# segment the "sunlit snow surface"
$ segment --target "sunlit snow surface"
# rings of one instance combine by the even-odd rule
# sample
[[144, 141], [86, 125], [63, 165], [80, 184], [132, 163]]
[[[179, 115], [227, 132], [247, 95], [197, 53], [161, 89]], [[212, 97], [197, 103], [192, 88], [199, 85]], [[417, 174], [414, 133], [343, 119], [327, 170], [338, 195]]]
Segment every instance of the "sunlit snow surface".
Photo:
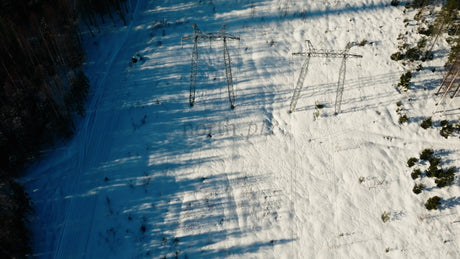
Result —
[[[131, 1], [130, 22], [126, 27], [120, 22], [104, 24], [94, 38], [84, 32], [87, 57], [84, 69], [92, 85], [86, 116], [78, 124], [75, 137], [47, 153], [42, 161], [32, 166], [23, 180], [33, 201], [34, 212], [31, 222], [34, 256], [42, 258], [195, 258], [409, 258], [460, 258], [460, 192], [458, 175], [451, 187], [438, 189], [432, 179], [423, 179], [428, 188], [419, 195], [412, 194], [413, 181], [406, 160], [426, 148], [432, 148], [442, 155], [444, 166], [460, 166], [460, 143], [458, 134], [446, 139], [439, 135], [439, 127], [425, 130], [418, 125], [435, 111], [438, 98], [433, 95], [445, 72], [443, 67], [449, 47], [442, 38], [435, 47], [435, 59], [424, 64], [425, 69], [413, 77], [414, 90], [398, 93], [396, 85], [405, 67], [389, 58], [398, 49], [398, 34], [416, 30], [418, 26], [404, 27], [404, 18], [412, 19], [416, 12], [412, 9], [403, 15], [404, 6], [392, 7], [389, 0], [310, 1], [280, 0], [191, 1], [173, 0]], [[288, 114], [290, 101], [304, 58], [290, 53], [306, 50], [305, 40], [310, 40], [317, 49], [343, 50], [348, 42], [360, 42], [365, 39], [370, 43], [350, 48], [350, 52], [362, 55], [362, 59], [348, 59], [341, 114], [334, 116], [334, 107], [341, 59], [312, 58], [296, 112]], [[222, 41], [198, 41], [199, 58], [195, 107], [189, 105], [189, 93], [192, 41], [181, 41], [181, 37], [193, 34], [193, 22], [205, 33], [217, 33], [223, 24], [227, 24], [227, 33], [241, 37], [240, 41], [228, 40], [236, 96], [236, 110], [230, 109], [225, 73]], [[459, 119], [459, 98], [438, 109], [432, 120]], [[433, 195], [443, 196], [443, 205], [439, 211], [427, 211], [422, 204]], [[398, 101], [402, 101], [404, 110], [410, 119], [409, 124], [399, 125], [396, 110]], [[131, 57], [138, 54], [144, 58], [141, 62], [130, 64]], [[390, 211], [390, 220], [384, 224], [381, 214]], [[316, 103], [326, 106], [317, 114]]]

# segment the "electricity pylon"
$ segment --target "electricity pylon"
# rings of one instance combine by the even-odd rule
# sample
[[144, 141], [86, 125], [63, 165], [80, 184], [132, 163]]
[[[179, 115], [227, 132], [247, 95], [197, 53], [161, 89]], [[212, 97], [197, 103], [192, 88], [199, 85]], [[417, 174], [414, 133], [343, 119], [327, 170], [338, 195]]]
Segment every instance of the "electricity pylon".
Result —
[[339, 71], [339, 75], [335, 105], [335, 112], [337, 115], [340, 111], [342, 99], [344, 88], [345, 77], [346, 71], [346, 62], [347, 58], [362, 58], [362, 55], [352, 54], [348, 53], [348, 52], [352, 45], [348, 44], [345, 49], [346, 50], [341, 51], [331, 50], [315, 49], [310, 41], [306, 40], [307, 45], [308, 49], [306, 52], [297, 52], [291, 54], [294, 55], [298, 55], [305, 56], [305, 59], [302, 65], [299, 77], [297, 81], [291, 101], [290, 106], [290, 112], [294, 112], [302, 89], [304, 84], [304, 81], [308, 72], [309, 64], [311, 57], [336, 58], [342, 58], [342, 63]]
[[240, 40], [240, 38], [226, 33], [225, 30], [226, 26], [225, 23], [217, 33], [205, 33], [201, 32], [196, 24], [193, 24], [194, 34], [190, 36], [185, 36], [180, 39], [183, 40], [193, 40], [194, 43], [191, 60], [190, 85], [190, 94], [189, 98], [190, 106], [194, 107], [193, 106], [195, 102], [196, 86], [196, 82], [198, 66], [198, 39], [219, 40], [223, 40], [224, 60], [225, 72], [231, 110], [235, 108], [235, 94], [231, 66], [231, 60], [227, 44], [227, 40]]

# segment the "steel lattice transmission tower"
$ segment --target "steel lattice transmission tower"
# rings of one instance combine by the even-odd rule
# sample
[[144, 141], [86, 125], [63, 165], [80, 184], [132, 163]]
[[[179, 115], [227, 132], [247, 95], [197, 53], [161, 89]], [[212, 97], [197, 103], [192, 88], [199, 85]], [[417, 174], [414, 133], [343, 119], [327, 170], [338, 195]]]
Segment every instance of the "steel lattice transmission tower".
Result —
[[205, 33], [201, 32], [196, 24], [193, 25], [194, 34], [189, 36], [185, 36], [180, 39], [183, 40], [193, 40], [194, 43], [191, 60], [190, 85], [190, 94], [189, 98], [190, 106], [193, 106], [195, 102], [196, 86], [196, 82], [198, 66], [198, 40], [202, 39], [213, 40], [222, 40], [223, 42], [225, 72], [231, 109], [235, 109], [235, 94], [231, 66], [231, 60], [227, 44], [227, 40], [240, 40], [240, 38], [226, 33], [225, 30], [226, 26], [225, 23], [217, 33]]
[[297, 81], [291, 101], [290, 106], [290, 112], [295, 111], [298, 100], [300, 98], [300, 94], [304, 84], [304, 81], [308, 72], [309, 65], [311, 57], [334, 58], [342, 58], [341, 66], [339, 72], [339, 77], [338, 81], [336, 98], [335, 103], [335, 112], [337, 115], [340, 111], [342, 99], [344, 88], [345, 77], [346, 71], [346, 62], [348, 58], [362, 58], [362, 55], [352, 54], [348, 53], [348, 52], [352, 45], [348, 44], [345, 49], [346, 50], [341, 51], [331, 50], [315, 49], [310, 41], [306, 40], [307, 45], [308, 49], [306, 52], [296, 52], [291, 54], [295, 56], [298, 55], [306, 57], [302, 65], [299, 77]]

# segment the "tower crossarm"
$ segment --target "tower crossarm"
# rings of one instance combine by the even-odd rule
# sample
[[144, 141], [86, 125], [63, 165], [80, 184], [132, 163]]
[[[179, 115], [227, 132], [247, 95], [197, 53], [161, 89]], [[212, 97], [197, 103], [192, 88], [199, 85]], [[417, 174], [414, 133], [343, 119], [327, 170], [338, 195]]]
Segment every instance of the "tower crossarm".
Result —
[[191, 35], [185, 36], [180, 39], [185, 40], [194, 40], [195, 38], [200, 39], [219, 40], [227, 39], [240, 40], [240, 37], [235, 36], [228, 34], [223, 35], [211, 34], [199, 34], [195, 35]]
[[231, 39], [236, 40], [240, 40], [240, 37], [225, 33], [225, 23], [222, 27], [218, 33], [205, 33], [201, 32], [196, 24], [193, 24], [194, 34], [181, 37], [181, 40], [188, 40], [203, 39], [216, 40]]
[[364, 57], [361, 55], [348, 53], [333, 51], [335, 50], [313, 50], [315, 51], [300, 52], [296, 52], [292, 53], [292, 55], [303, 56], [316, 57], [320, 57], [339, 58], [360, 58]]

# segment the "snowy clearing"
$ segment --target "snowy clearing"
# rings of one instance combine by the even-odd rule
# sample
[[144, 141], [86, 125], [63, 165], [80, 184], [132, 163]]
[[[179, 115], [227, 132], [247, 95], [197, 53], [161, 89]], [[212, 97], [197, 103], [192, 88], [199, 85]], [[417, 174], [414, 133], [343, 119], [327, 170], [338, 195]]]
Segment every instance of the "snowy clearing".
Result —
[[[433, 113], [438, 98], [433, 95], [443, 76], [447, 44], [441, 40], [434, 49], [440, 54], [425, 66], [437, 68], [435, 73], [425, 68], [413, 80], [416, 89], [399, 93], [396, 86], [404, 68], [400, 63], [390, 60], [390, 55], [397, 50], [397, 36], [406, 30], [403, 20], [415, 16], [413, 8], [403, 15], [404, 6], [393, 7], [386, 0], [310, 1], [280, 0], [190, 1], [172, 0], [138, 0], [133, 6], [131, 23], [127, 26], [108, 24], [93, 38], [86, 34], [87, 61], [84, 69], [93, 85], [86, 116], [79, 125], [76, 135], [32, 167], [23, 179], [34, 204], [35, 213], [31, 223], [35, 256], [61, 258], [156, 258], [177, 256], [181, 258], [380, 258], [384, 257], [425, 258], [460, 258], [460, 187], [458, 173], [452, 186], [437, 189], [432, 179], [425, 179], [428, 189], [416, 196], [412, 191], [414, 181], [406, 164], [408, 157], [417, 157], [424, 148], [431, 148], [442, 155], [443, 165], [460, 167], [460, 140], [457, 134], [446, 139], [439, 135], [439, 128], [421, 129], [420, 122]], [[308, 49], [304, 41], [309, 39], [316, 48], [343, 50], [349, 42], [369, 41], [363, 46], [353, 46], [349, 52], [363, 55], [362, 59], [348, 59], [341, 114], [333, 115], [341, 59], [313, 58], [294, 114], [287, 113], [304, 58], [291, 54]], [[181, 37], [193, 34], [192, 24], [197, 24], [203, 33], [217, 33], [225, 22], [227, 33], [240, 36], [240, 40], [228, 41], [236, 95], [236, 108], [231, 111], [227, 90], [222, 41], [199, 41], [196, 102], [193, 108], [189, 104], [190, 69], [193, 41], [181, 41]], [[459, 97], [433, 116], [434, 120], [459, 118]], [[425, 200], [435, 195], [443, 196], [443, 204], [439, 210], [429, 212], [424, 206]], [[410, 120], [408, 124], [398, 124], [397, 101], [402, 102]], [[129, 61], [136, 53], [144, 58], [133, 65]], [[384, 223], [381, 217], [384, 212], [390, 212], [389, 222]]]

